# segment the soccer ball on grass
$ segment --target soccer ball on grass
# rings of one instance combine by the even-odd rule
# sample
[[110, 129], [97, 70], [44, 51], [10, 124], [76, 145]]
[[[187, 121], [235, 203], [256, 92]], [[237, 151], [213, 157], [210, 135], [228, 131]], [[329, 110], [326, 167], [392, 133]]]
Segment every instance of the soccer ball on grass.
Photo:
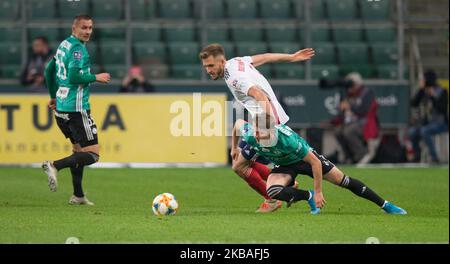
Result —
[[153, 201], [152, 206], [153, 213], [158, 216], [171, 215], [175, 215], [178, 209], [178, 203], [175, 197], [170, 193], [163, 193], [156, 196]]

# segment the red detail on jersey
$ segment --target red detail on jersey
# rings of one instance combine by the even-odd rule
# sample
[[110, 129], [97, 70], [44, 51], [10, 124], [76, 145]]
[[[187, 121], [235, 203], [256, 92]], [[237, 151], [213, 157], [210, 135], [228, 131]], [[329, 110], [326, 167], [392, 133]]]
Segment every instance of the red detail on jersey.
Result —
[[245, 71], [245, 65], [243, 61], [239, 60], [238, 61], [238, 71], [246, 72]]

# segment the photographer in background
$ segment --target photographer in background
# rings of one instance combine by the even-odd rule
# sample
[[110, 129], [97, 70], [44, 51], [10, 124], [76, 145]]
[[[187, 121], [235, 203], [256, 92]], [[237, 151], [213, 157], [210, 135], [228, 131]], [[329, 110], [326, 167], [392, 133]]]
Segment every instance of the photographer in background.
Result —
[[373, 144], [378, 137], [379, 127], [379, 123], [377, 115], [377, 103], [373, 91], [363, 85], [363, 80], [360, 74], [353, 72], [346, 76], [343, 84], [345, 91], [341, 98], [339, 106], [340, 114], [330, 122], [336, 126], [335, 135], [344, 152], [346, 163], [368, 163], [375, 156], [376, 148], [376, 144]]
[[22, 85], [29, 87], [29, 91], [34, 92], [46, 92], [44, 81], [44, 72], [46, 63], [51, 59], [52, 52], [45, 37], [37, 37], [32, 44], [32, 53], [27, 62], [22, 72], [21, 79]]
[[413, 146], [414, 152], [414, 162], [420, 162], [421, 152], [419, 141], [423, 139], [428, 148], [432, 163], [439, 163], [439, 159], [437, 155], [434, 143], [432, 139], [434, 135], [448, 131], [448, 95], [446, 90], [440, 87], [437, 83], [437, 77], [435, 72], [431, 70], [426, 71], [422, 80], [418, 91], [413, 98], [411, 103], [413, 107], [419, 108], [419, 115], [416, 126], [409, 128], [409, 136]]
[[126, 75], [122, 81], [122, 84], [119, 91], [120, 93], [133, 92], [152, 92], [153, 90], [153, 86], [151, 86], [145, 78], [141, 66], [137, 65], [133, 65], [129, 70], [127, 75]]

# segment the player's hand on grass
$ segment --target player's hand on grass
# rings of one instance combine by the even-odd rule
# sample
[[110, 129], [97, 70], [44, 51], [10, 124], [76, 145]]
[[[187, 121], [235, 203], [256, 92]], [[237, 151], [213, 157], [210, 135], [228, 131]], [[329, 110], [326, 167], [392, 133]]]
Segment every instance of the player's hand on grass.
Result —
[[56, 108], [56, 99], [50, 99], [48, 105], [49, 108], [53, 110], [57, 109]]
[[232, 158], [232, 160], [236, 160], [241, 150], [240, 148], [232, 148], [230, 154]]
[[325, 200], [322, 192], [315, 192], [314, 195], [314, 200], [316, 204], [317, 209], [318, 208], [322, 208], [326, 203], [326, 200]]
[[295, 62], [308, 60], [315, 55], [315, 51], [311, 48], [308, 48], [300, 50], [293, 54], [291, 54], [291, 62]]
[[102, 73], [94, 75], [96, 76], [96, 81], [102, 83], [107, 83], [109, 82], [111, 78], [110, 79], [110, 74], [108, 73]]

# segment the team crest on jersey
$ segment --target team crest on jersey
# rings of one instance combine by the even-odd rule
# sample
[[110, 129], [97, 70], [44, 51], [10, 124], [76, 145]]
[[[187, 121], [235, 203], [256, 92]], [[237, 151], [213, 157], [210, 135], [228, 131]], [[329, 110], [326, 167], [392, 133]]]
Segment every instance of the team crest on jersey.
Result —
[[73, 58], [76, 60], [81, 60], [82, 56], [82, 53], [78, 51], [74, 51], [76, 52], [73, 52]]

